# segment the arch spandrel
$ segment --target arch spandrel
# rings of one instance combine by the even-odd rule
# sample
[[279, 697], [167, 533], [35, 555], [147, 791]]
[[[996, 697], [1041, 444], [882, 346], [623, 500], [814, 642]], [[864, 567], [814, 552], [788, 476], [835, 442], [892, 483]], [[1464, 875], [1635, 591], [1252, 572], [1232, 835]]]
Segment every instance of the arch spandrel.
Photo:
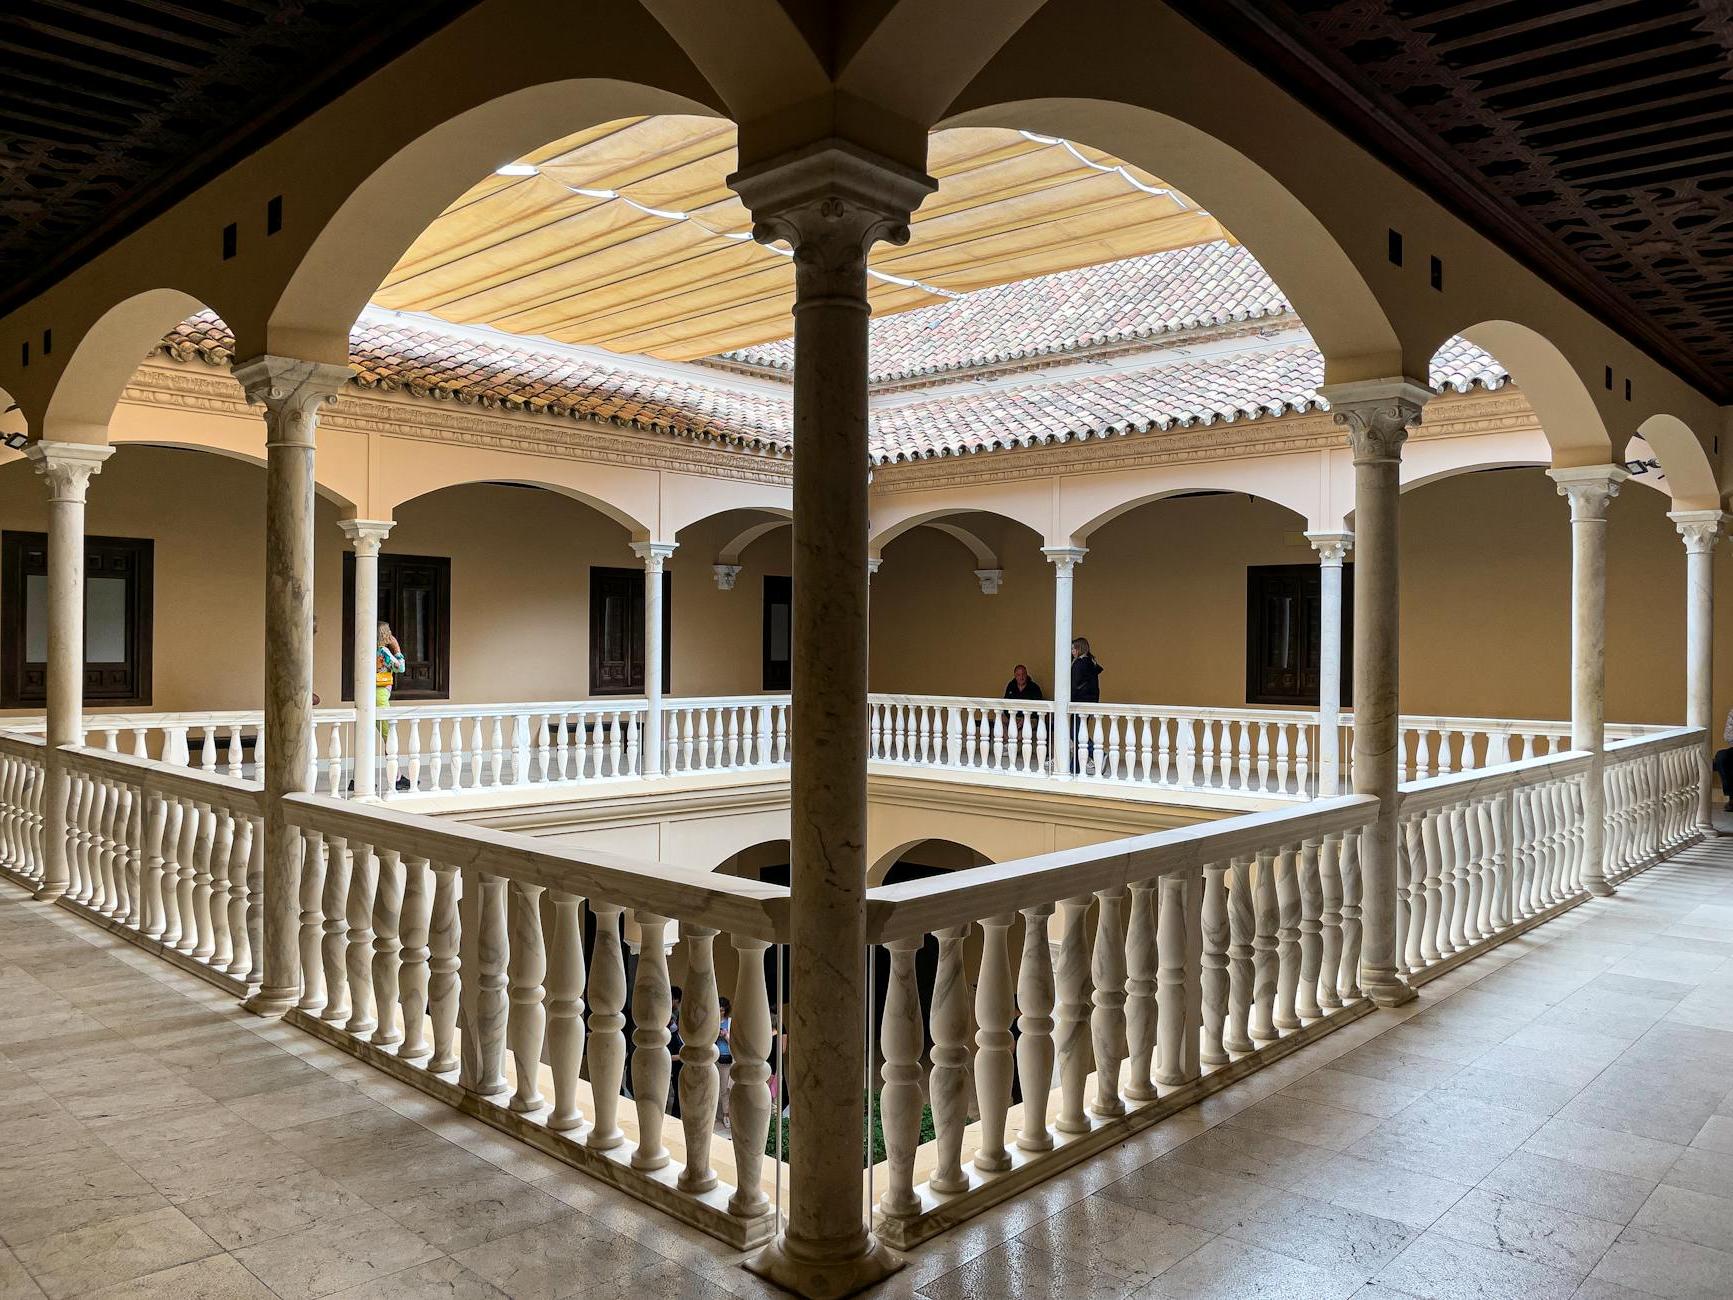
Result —
[[1715, 469], [1698, 436], [1685, 421], [1671, 414], [1660, 413], [1651, 416], [1636, 427], [1635, 434], [1645, 440], [1660, 463], [1675, 511], [1721, 509], [1724, 497]]

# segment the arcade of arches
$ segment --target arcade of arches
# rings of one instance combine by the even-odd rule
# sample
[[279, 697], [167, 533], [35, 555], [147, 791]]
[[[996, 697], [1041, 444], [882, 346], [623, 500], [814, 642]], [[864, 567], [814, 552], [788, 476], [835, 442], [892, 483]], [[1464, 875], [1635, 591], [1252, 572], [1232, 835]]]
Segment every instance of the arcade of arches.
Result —
[[[1696, 1151], [1725, 1180], [1725, 1088], [1624, 1130], [1576, 1094], [1673, 1011], [1636, 1023], [1661, 982], [1693, 1034], [1681, 1071], [1733, 1058], [1733, 1023], [1712, 1006], [1733, 955], [1710, 757], [1733, 687], [1719, 403], [1163, 6], [891, 4], [817, 40], [778, 5], [607, 4], [580, 21], [519, 0], [484, 0], [1, 316], [0, 873], [36, 898], [0, 897], [0, 930], [74, 915], [222, 993], [286, 1042], [585, 1178], [581, 1194], [696, 1229], [720, 1276], [829, 1299], [879, 1285], [909, 1262], [934, 1298], [1006, 1242], [1047, 1181], [1203, 1122], [1212, 1093], [1243, 1110], [1299, 1069], [1445, 1005], [1469, 1038], [1476, 1008], [1449, 1000], [1530, 934], [1603, 977], [1617, 1037], [1566, 1019], [1485, 1053], [1611, 1133]], [[392, 1266], [357, 1227], [341, 1268], [320, 1219], [301, 1245], [230, 1241], [169, 1194], [249, 1279], [294, 1295], [434, 1265], [516, 1295], [587, 1275], [575, 1236], [511, 1245], [532, 1223], [390, 1224], [418, 1244]], [[1367, 1188], [1397, 1169], [1487, 1198], [1476, 1160], [1517, 1126], [1503, 1096], [1416, 1155], [1432, 1103], [1394, 1070], [1377, 1100], [1360, 1073], [1312, 1081], [1298, 1145], [1353, 1146]], [[1327, 1209], [1401, 1234], [1374, 1261], [1269, 1228], [1262, 1277], [1298, 1295], [1420, 1285], [1435, 1219], [1332, 1188]], [[1079, 1290], [1132, 1281], [1162, 1294], [1230, 1294], [1232, 1228], [1174, 1185], [1162, 1260], [1098, 1252]], [[164, 1272], [94, 1249], [0, 1207], [0, 1272], [59, 1295]], [[1633, 1276], [1626, 1222], [1665, 1241], [1688, 1215], [1666, 1199], [1635, 1201], [1592, 1257], [1481, 1246], [1494, 1289]], [[291, 1116], [322, 1178], [373, 1138], [313, 1104]], [[410, 1158], [367, 1173], [373, 1206], [463, 1197]], [[1598, 1132], [1562, 1136], [1535, 1159], [1610, 1171]], [[1733, 1254], [1693, 1237], [1699, 1271], [1733, 1289]]]

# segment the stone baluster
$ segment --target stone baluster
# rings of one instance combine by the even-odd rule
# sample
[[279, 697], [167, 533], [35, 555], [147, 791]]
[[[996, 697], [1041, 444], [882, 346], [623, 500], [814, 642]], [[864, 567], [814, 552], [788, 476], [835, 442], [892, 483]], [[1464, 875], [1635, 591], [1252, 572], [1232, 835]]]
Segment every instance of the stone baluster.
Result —
[[1339, 859], [1342, 890], [1342, 962], [1339, 983], [1340, 995], [1345, 1003], [1362, 997], [1360, 978], [1362, 943], [1360, 845], [1364, 832], [1346, 832], [1342, 839], [1342, 849]]
[[1277, 1030], [1292, 1030], [1300, 1027], [1296, 1009], [1300, 971], [1300, 896], [1296, 847], [1288, 844], [1282, 848], [1274, 863], [1274, 888], [1277, 912], [1276, 957], [1276, 991], [1273, 1022]]
[[1322, 894], [1319, 859], [1320, 843], [1315, 838], [1302, 842], [1298, 859], [1299, 927], [1299, 973], [1295, 1013], [1302, 1020], [1317, 1019], [1321, 1014], [1319, 999], [1319, 979], [1322, 963]]
[[546, 1104], [540, 1090], [540, 1071], [547, 1019], [544, 982], [548, 964], [542, 928], [541, 903], [544, 887], [513, 879], [507, 888], [508, 937], [509, 942], [507, 1039], [514, 1063], [515, 1088], [508, 1107], [521, 1114], [539, 1110]]
[[185, 819], [185, 806], [178, 796], [162, 795], [166, 815], [162, 843], [162, 867], [158, 882], [158, 894], [162, 927], [157, 936], [165, 948], [174, 948], [178, 943], [182, 925], [179, 891], [181, 832]]
[[1091, 898], [1087, 895], [1060, 901], [1061, 937], [1057, 972], [1057, 1007], [1055, 1043], [1061, 1090], [1060, 1109], [1054, 1125], [1060, 1133], [1086, 1133], [1091, 1126], [1084, 1112], [1085, 1092], [1089, 1070], [1089, 1026], [1092, 997], [1085, 918]]
[[348, 900], [353, 864], [346, 840], [336, 836], [326, 836], [326, 858], [321, 906], [323, 935], [321, 946], [324, 990], [324, 1000], [320, 1018], [328, 1022], [341, 1023], [348, 1021], [351, 1008], [346, 957], [348, 949]]
[[1417, 959], [1412, 965], [1422, 967], [1436, 963], [1448, 950], [1448, 875], [1445, 863], [1446, 842], [1440, 835], [1440, 811], [1433, 809], [1425, 812], [1417, 820], [1421, 852], [1418, 861], [1422, 875], [1417, 909], [1419, 936]]
[[376, 855], [376, 882], [371, 920], [373, 929], [371, 971], [375, 1025], [370, 1041], [379, 1046], [393, 1045], [402, 1039], [402, 1031], [398, 1023], [399, 1007], [400, 926], [404, 887], [404, 871], [400, 852], [380, 847]]
[[460, 984], [462, 1044], [460, 1056], [460, 1085], [475, 1096], [492, 1096], [505, 1092], [508, 1086], [503, 1073], [507, 1018], [508, 929], [505, 878], [466, 870], [460, 906], [461, 974]]
[[1466, 842], [1467, 880], [1464, 932], [1469, 943], [1477, 942], [1489, 932], [1485, 922], [1484, 912], [1487, 902], [1486, 857], [1481, 821], [1482, 801], [1468, 802], [1463, 807], [1463, 830]]
[[1278, 933], [1280, 915], [1276, 887], [1276, 853], [1270, 850], [1262, 850], [1257, 854], [1253, 894], [1255, 928], [1253, 940], [1253, 1005], [1249, 1032], [1254, 1040], [1266, 1042], [1276, 1040], [1275, 1013], [1279, 982]]
[[431, 1072], [444, 1073], [460, 1068], [460, 1052], [457, 1031], [461, 1002], [461, 924], [460, 899], [462, 878], [456, 866], [436, 861], [432, 865], [434, 888], [429, 933], [428, 998], [431, 1026], [432, 1054], [427, 1067]]
[[369, 1035], [378, 1025], [371, 973], [373, 940], [373, 905], [378, 886], [379, 861], [370, 845], [350, 841], [351, 861], [348, 896], [346, 902], [347, 922], [345, 961], [350, 1001], [350, 1015], [345, 1024], [346, 1032], [358, 1036]]
[[1230, 940], [1228, 952], [1229, 990], [1227, 1026], [1223, 1046], [1231, 1053], [1243, 1053], [1253, 1050], [1250, 1034], [1250, 1025], [1254, 995], [1254, 937], [1256, 922], [1251, 859], [1242, 855], [1233, 859], [1231, 881], [1228, 893]]
[[964, 949], [970, 927], [964, 924], [938, 932], [939, 954], [931, 1011], [932, 1065], [929, 1076], [929, 1088], [937, 1141], [937, 1161], [928, 1183], [933, 1192], [952, 1193], [968, 1190], [970, 1180], [962, 1165], [962, 1143], [968, 1120], [969, 1054], [968, 1045], [969, 1011], [968, 988], [964, 963]]
[[214, 951], [214, 936], [212, 922], [212, 884], [211, 861], [215, 838], [216, 815], [210, 803], [198, 802], [197, 807], [199, 829], [194, 848], [192, 887], [192, 913], [194, 920], [192, 942], [188, 946], [188, 936], [183, 933], [182, 949], [198, 960], [207, 960]]
[[710, 1163], [711, 1144], [718, 1110], [719, 1086], [717, 1041], [720, 1027], [719, 993], [714, 964], [715, 929], [689, 923], [680, 927], [687, 964], [679, 1022], [682, 1039], [679, 1097], [687, 1160], [676, 1182], [681, 1190], [697, 1195], [717, 1185], [718, 1179]]
[[1160, 878], [1157, 897], [1158, 927], [1158, 1005], [1156, 1082], [1174, 1087], [1198, 1078], [1201, 1072], [1199, 1035], [1195, 1031], [1201, 1009], [1201, 982], [1196, 983], [1192, 937], [1199, 934], [1201, 913], [1194, 917], [1191, 909], [1202, 906], [1202, 878], [1171, 875]]
[[1427, 929], [1431, 921], [1426, 890], [1427, 864], [1424, 813], [1406, 817], [1400, 824], [1399, 835], [1406, 863], [1405, 882], [1402, 891], [1407, 905], [1408, 919], [1400, 951], [1399, 969], [1420, 971], [1426, 964], [1424, 953]]
[[211, 853], [208, 907], [211, 927], [211, 949], [207, 960], [218, 970], [225, 970], [232, 956], [228, 919], [231, 859], [234, 839], [234, 818], [227, 808], [218, 806], [214, 808], [216, 824]]
[[1228, 1017], [1229, 997], [1228, 959], [1230, 928], [1226, 878], [1228, 867], [1219, 861], [1205, 865], [1201, 925], [1202, 929], [1201, 970], [1202, 1028], [1201, 1061], [1210, 1065], [1224, 1065], [1229, 1059], [1224, 1042], [1224, 1028]]
[[1120, 887], [1097, 892], [1097, 925], [1091, 960], [1092, 1001], [1091, 1032], [1096, 1080], [1096, 1095], [1089, 1112], [1105, 1119], [1125, 1114], [1125, 1105], [1120, 1093], [1120, 1072], [1128, 1052], [1126, 1014], [1126, 927], [1124, 913], [1127, 889]]
[[432, 875], [426, 858], [408, 856], [401, 859], [401, 939], [398, 999], [401, 1017], [401, 1041], [396, 1054], [400, 1060], [417, 1061], [431, 1056], [432, 1050], [427, 1034], [430, 978], [430, 938], [434, 900]]
[[1129, 1073], [1124, 1092], [1126, 1097], [1137, 1102], [1151, 1100], [1157, 1096], [1152, 1073], [1158, 1021], [1157, 982], [1158, 966], [1156, 902], [1157, 880], [1144, 880], [1130, 885], [1130, 913], [1125, 940], [1125, 1022]]
[[921, 1099], [919, 1060], [923, 1036], [915, 962], [925, 940], [919, 935], [896, 939], [885, 945], [890, 955], [890, 973], [880, 1033], [882, 1087], [879, 1100], [886, 1153], [887, 1181], [880, 1199], [880, 1211], [889, 1218], [910, 1217], [920, 1212], [920, 1201], [913, 1189], [914, 1158], [919, 1138]]
[[548, 963], [547, 1052], [554, 1090], [553, 1108], [546, 1125], [556, 1131], [570, 1131], [581, 1126], [583, 1119], [578, 1099], [585, 1041], [584, 1012], [585, 969], [583, 948], [582, 897], [556, 890], [550, 893], [550, 905], [553, 915], [553, 934]]
[[671, 1073], [669, 1025], [672, 1005], [665, 935], [668, 919], [639, 909], [635, 914], [640, 940], [633, 990], [632, 1008], [634, 1023], [631, 1080], [639, 1131], [638, 1145], [631, 1158], [632, 1168], [648, 1171], [666, 1167], [671, 1157], [663, 1141], [662, 1122], [666, 1112]]
[[1020, 1150], [1037, 1153], [1053, 1149], [1054, 1139], [1046, 1120], [1055, 1062], [1054, 1029], [1055, 985], [1048, 923], [1054, 911], [1052, 904], [1039, 904], [1022, 910], [1025, 932], [1017, 983], [1018, 1031], [1015, 1053], [1023, 1100], [1023, 1127], [1016, 1143]]
[[975, 1076], [977, 1107], [980, 1114], [980, 1143], [972, 1162], [982, 1172], [1001, 1172], [1011, 1167], [1011, 1158], [1006, 1147], [1006, 1121], [1012, 1098], [1015, 1041], [1011, 1031], [1013, 1008], [1008, 931], [1016, 919], [1013, 913], [982, 920], [982, 952], [975, 1006], [976, 1031]]
[[589, 1019], [588, 1060], [595, 1120], [585, 1144], [593, 1150], [604, 1151], [619, 1146], [624, 1140], [617, 1118], [625, 1065], [624, 1014], [626, 983], [620, 931], [621, 907], [592, 898], [591, 907], [596, 926], [590, 981], [591, 1010]]
[[738, 958], [730, 1035], [733, 1064], [730, 1076], [729, 1113], [737, 1183], [728, 1203], [729, 1212], [737, 1217], [753, 1218], [766, 1213], [770, 1203], [762, 1188], [762, 1170], [771, 1118], [769, 1089], [771, 1029], [764, 965], [768, 942], [738, 935], [731, 937]]
[[1458, 804], [1448, 809], [1446, 814], [1451, 846], [1449, 854], [1453, 886], [1450, 915], [1450, 940], [1452, 948], [1459, 951], [1470, 945], [1467, 923], [1470, 907], [1471, 878], [1472, 870], [1464, 805]]

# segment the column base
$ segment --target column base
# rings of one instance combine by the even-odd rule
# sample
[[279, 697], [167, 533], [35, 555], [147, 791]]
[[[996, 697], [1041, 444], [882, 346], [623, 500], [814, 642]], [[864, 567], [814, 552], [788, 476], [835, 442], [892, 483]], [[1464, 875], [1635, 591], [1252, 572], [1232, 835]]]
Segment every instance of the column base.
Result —
[[1417, 996], [1416, 990], [1393, 972], [1363, 972], [1360, 981], [1361, 992], [1377, 1006], [1383, 1008], [1391, 1008], [1403, 1005], [1414, 1000]]
[[747, 1270], [773, 1284], [809, 1300], [837, 1300], [854, 1295], [894, 1274], [904, 1266], [905, 1260], [869, 1232], [864, 1253], [851, 1258], [834, 1260], [810, 1260], [791, 1252], [787, 1236], [784, 1232], [744, 1263]]
[[269, 989], [261, 988], [242, 1002], [243, 1008], [263, 1018], [272, 1019], [280, 1018], [297, 1005], [300, 995], [300, 989]]
[[43, 883], [37, 886], [33, 895], [36, 900], [53, 903], [68, 893], [69, 883], [57, 883], [53, 884]]
[[1609, 897], [1615, 895], [1616, 889], [1611, 883], [1601, 878], [1591, 878], [1584, 881], [1584, 886], [1588, 893], [1597, 897]]

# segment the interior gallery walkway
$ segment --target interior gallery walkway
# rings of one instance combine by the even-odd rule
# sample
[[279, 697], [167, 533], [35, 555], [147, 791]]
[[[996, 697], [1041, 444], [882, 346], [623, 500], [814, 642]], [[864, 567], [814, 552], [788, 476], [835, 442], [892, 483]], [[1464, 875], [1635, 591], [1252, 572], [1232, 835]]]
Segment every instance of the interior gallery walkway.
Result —
[[[1429, 983], [1413, 1004], [1372, 1014], [922, 1249], [877, 1293], [956, 1300], [1049, 1293], [1165, 1297], [1709, 1297], [1733, 1295], [1733, 839], [1696, 845], [1622, 887]], [[222, 993], [66, 913], [0, 883], [0, 1232], [0, 1297], [277, 1297], [775, 1295], [721, 1246], [284, 1024], [250, 1017]]]

